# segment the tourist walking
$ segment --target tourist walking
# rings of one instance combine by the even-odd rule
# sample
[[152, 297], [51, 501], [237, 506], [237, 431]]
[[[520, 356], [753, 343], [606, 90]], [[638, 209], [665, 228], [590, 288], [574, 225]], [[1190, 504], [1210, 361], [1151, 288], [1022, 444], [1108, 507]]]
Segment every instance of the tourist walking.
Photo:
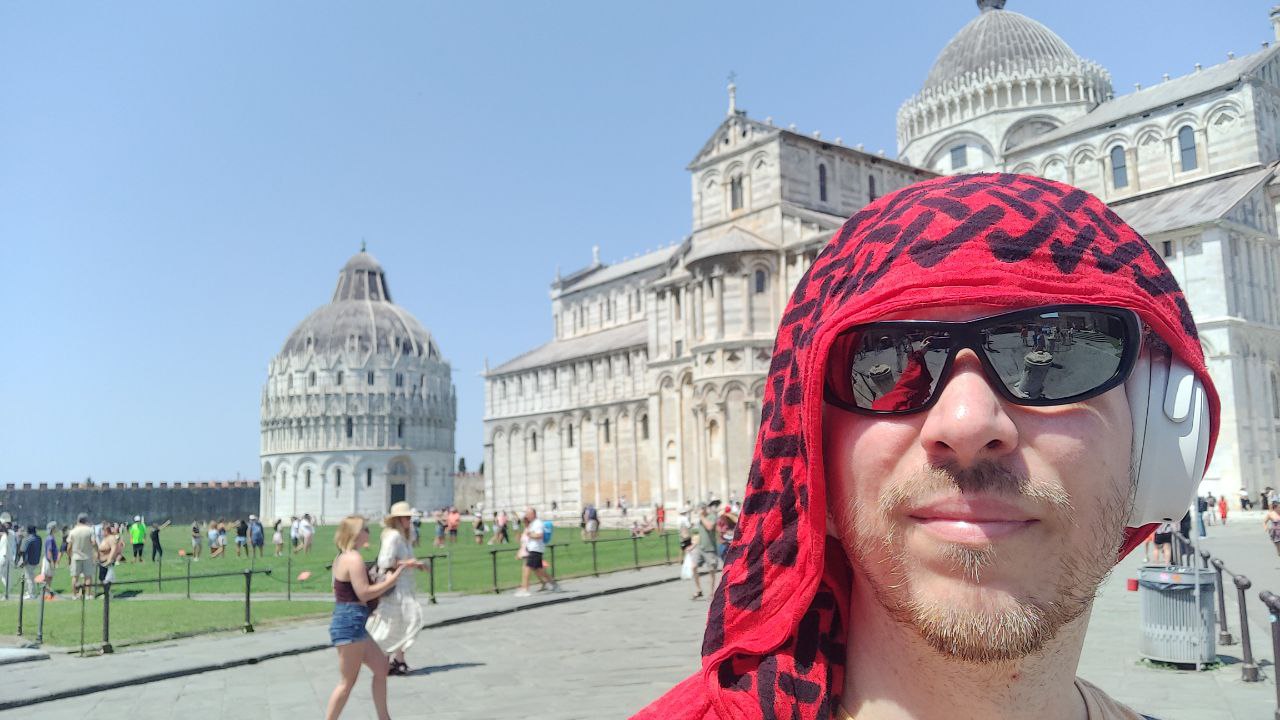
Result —
[[475, 513], [473, 523], [473, 529], [474, 541], [477, 545], [482, 544], [485, 531], [484, 519], [482, 510], [477, 510]]
[[29, 599], [35, 599], [36, 576], [41, 564], [42, 548], [42, 540], [37, 531], [36, 526], [31, 525], [26, 528], [26, 534], [19, 547], [19, 562], [22, 567], [25, 578], [25, 585], [24, 598]]
[[227, 546], [227, 531], [226, 524], [223, 518], [219, 518], [216, 526], [218, 547], [220, 556], [225, 558], [227, 554], [226, 548]]
[[1272, 503], [1266, 514], [1263, 525], [1269, 537], [1275, 548], [1278, 556], [1280, 553], [1280, 502], [1272, 502]]
[[1221, 522], [1224, 526], [1227, 524], [1228, 506], [1226, 499], [1223, 497], [1219, 499], [1218, 505], [1218, 509]]
[[95, 569], [96, 545], [93, 536], [93, 531], [88, 522], [88, 514], [80, 513], [77, 517], [76, 525], [68, 534], [68, 553], [70, 561], [73, 597], [79, 597], [81, 593], [89, 592], [96, 574]]
[[332, 568], [333, 587], [336, 603], [329, 631], [332, 644], [336, 647], [339, 658], [340, 679], [327, 704], [325, 720], [336, 720], [341, 714], [357, 679], [362, 662], [373, 672], [371, 687], [376, 714], [379, 720], [389, 720], [386, 697], [387, 658], [366, 632], [366, 623], [380, 596], [396, 585], [405, 565], [399, 564], [377, 583], [370, 583], [364, 561], [358, 550], [368, 542], [368, 527], [363, 517], [349, 516], [342, 520], [335, 533], [334, 541], [339, 551]]
[[655, 503], [655, 521], [657, 532], [660, 534], [664, 532], [665, 528], [666, 511], [664, 505], [660, 503]]
[[9, 588], [11, 569], [14, 564], [16, 549], [11, 525], [6, 512], [4, 519], [0, 520], [0, 583], [2, 583], [5, 596], [9, 594]]
[[307, 554], [311, 552], [314, 533], [314, 527], [310, 514], [304, 514], [299, 525], [299, 537], [302, 547], [303, 552]]
[[161, 542], [161, 531], [170, 525], [172, 522], [167, 520], [159, 526], [154, 526], [149, 530], [149, 534], [152, 548], [151, 557], [151, 562], [157, 562], [162, 560], [163, 556], [163, 548]]
[[397, 582], [380, 599], [377, 609], [371, 616], [366, 626], [370, 636], [386, 654], [390, 655], [389, 675], [406, 675], [409, 670], [404, 656], [422, 626], [422, 609], [416, 598], [416, 584], [411, 570], [426, 568], [421, 562], [415, 560], [407, 537], [411, 531], [412, 507], [406, 502], [401, 501], [392, 505], [388, 515], [384, 517], [380, 548], [376, 564], [379, 574], [385, 574], [398, 567], [405, 567]]
[[207, 524], [207, 534], [210, 553], [209, 558], [218, 557], [221, 553], [218, 547], [218, 540], [217, 521], [210, 519]]
[[238, 518], [235, 524], [235, 534], [236, 556], [241, 557], [242, 553], [247, 556], [249, 554], [248, 539], [248, 529], [249, 525], [247, 520], [243, 518]]
[[700, 518], [694, 525], [696, 544], [690, 551], [696, 554], [693, 564], [693, 581], [695, 585], [695, 594], [691, 597], [696, 600], [703, 598], [704, 594], [699, 576], [699, 570], [705, 565], [708, 569], [711, 577], [710, 582], [710, 589], [714, 591], [716, 584], [716, 576], [720, 566], [720, 556], [717, 551], [716, 532], [716, 521], [712, 514], [712, 508], [704, 503], [700, 508]]
[[60, 548], [56, 537], [58, 525], [54, 520], [47, 523], [40, 574], [44, 578], [43, 585], [47, 588], [53, 584], [55, 571], [58, 565]]
[[525, 526], [521, 538], [521, 550], [517, 553], [523, 560], [521, 588], [515, 593], [516, 597], [530, 597], [529, 582], [531, 573], [536, 574], [540, 581], [542, 590], [550, 589], [557, 592], [560, 588], [557, 583], [548, 575], [543, 562], [543, 554], [545, 550], [545, 534], [544, 521], [538, 520], [536, 510], [527, 506], [524, 511]]
[[277, 518], [274, 523], [273, 542], [276, 557], [281, 557], [283, 554], [283, 537], [280, 527], [282, 523], [281, 519]]
[[443, 514], [441, 510], [437, 510], [432, 513], [435, 522], [434, 541], [434, 546], [442, 549], [445, 545], [446, 524]]
[[96, 546], [97, 575], [99, 584], [115, 583], [114, 565], [122, 558], [124, 550], [118, 527], [114, 524], [107, 524], [104, 528], [104, 537]]
[[[191, 548], [194, 562], [200, 559], [203, 543], [203, 535], [199, 521], [193, 521], [191, 528]], [[101, 542], [101, 537], [98, 541]]]
[[455, 544], [457, 543], [461, 514], [456, 507], [450, 507], [447, 518], [447, 528], [449, 537], [448, 539], [450, 544]]
[[265, 533], [265, 529], [263, 525], [256, 515], [252, 514], [249, 517], [249, 522], [250, 556], [260, 558], [264, 556]]
[[290, 522], [290, 538], [291, 552], [295, 553], [299, 550], [300, 540], [300, 518], [293, 516]]
[[145, 542], [147, 535], [147, 528], [141, 516], [135, 515], [132, 523], [128, 529], [133, 552], [133, 562], [143, 562], [143, 553]]

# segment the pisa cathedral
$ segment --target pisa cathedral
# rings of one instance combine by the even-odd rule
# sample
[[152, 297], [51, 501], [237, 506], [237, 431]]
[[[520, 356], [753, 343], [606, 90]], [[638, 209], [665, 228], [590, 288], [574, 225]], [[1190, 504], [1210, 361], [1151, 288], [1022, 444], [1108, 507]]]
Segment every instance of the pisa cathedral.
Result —
[[321, 524], [333, 524], [350, 513], [381, 519], [391, 504], [404, 499], [423, 511], [452, 505], [456, 398], [449, 365], [429, 332], [410, 313], [392, 302], [384, 268], [363, 249], [342, 267], [331, 302], [318, 308], [299, 324], [270, 363], [261, 401], [261, 475], [260, 512], [265, 521], [310, 513]]
[[[1159, 251], [1187, 294], [1223, 405], [1222, 433], [1203, 488], [1221, 494], [1275, 485], [1280, 457], [1280, 239], [1276, 231], [1280, 201], [1280, 46], [1261, 49], [1118, 96], [1103, 65], [1080, 57], [1048, 27], [1004, 7], [1004, 0], [978, 0], [978, 13], [943, 47], [921, 88], [898, 109], [896, 160], [751, 117], [736, 105], [731, 84], [728, 114], [690, 163], [693, 232], [678, 245], [609, 265], [594, 262], [551, 283], [553, 340], [485, 372], [485, 496], [491, 507], [532, 505], [575, 513], [585, 504], [679, 507], [692, 500], [740, 495], [750, 462], [774, 333], [790, 291], [843, 220], [880, 195], [934, 175], [998, 170], [1038, 175], [1078, 186], [1102, 198]], [[1275, 9], [1269, 34], [1280, 40], [1280, 9]]]

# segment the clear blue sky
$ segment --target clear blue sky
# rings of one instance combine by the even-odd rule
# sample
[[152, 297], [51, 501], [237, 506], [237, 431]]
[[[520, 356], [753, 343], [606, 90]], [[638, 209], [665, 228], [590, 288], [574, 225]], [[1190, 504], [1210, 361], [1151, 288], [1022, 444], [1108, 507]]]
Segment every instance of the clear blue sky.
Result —
[[[549, 285], [558, 264], [567, 271], [588, 264], [593, 244], [607, 263], [683, 237], [690, 228], [689, 182], [683, 168], [724, 116], [726, 74], [738, 73], [739, 104], [755, 116], [893, 153], [895, 109], [919, 87], [939, 49], [977, 10], [974, 2], [599, 2], [210, 2], [3, 2], [0, 11], [0, 328], [0, 445], [6, 482], [179, 481], [258, 476], [259, 400], [268, 362], [297, 323], [329, 298], [338, 269], [364, 239], [385, 267], [395, 299], [432, 330], [453, 366], [459, 401], [457, 448], [474, 469], [481, 458], [484, 359], [495, 364], [550, 339]], [[1046, 23], [1082, 55], [1108, 67], [1118, 92], [1252, 51], [1273, 37], [1266, 2], [1010, 0], [1007, 7]]]

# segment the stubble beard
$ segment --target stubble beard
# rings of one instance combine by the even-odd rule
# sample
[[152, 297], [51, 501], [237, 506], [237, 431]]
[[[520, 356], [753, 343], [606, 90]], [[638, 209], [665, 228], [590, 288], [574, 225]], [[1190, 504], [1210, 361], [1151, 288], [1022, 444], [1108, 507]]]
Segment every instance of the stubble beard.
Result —
[[[1099, 500], [1094, 511], [1081, 513], [1061, 487], [1020, 476], [996, 464], [986, 463], [964, 471], [927, 467], [888, 491], [875, 507], [855, 500], [847, 509], [836, 508], [840, 540], [861, 580], [866, 581], [878, 603], [900, 624], [916, 632], [935, 651], [965, 662], [983, 664], [1013, 661], [1041, 651], [1064, 625], [1082, 616], [1090, 607], [1100, 584], [1114, 566], [1133, 495], [1133, 483], [1126, 489], [1118, 488]], [[901, 528], [891, 526], [881, 536], [857, 533], [856, 517], [896, 518], [904, 503], [940, 489], [956, 489], [1029, 499], [1039, 506], [1049, 505], [1066, 526], [1076, 526], [1081, 519], [1088, 523], [1079, 547], [1069, 548], [1060, 543], [1056, 563], [1046, 564], [1043, 575], [1057, 578], [1049, 597], [1015, 596], [989, 607], [950, 605], [913, 586]], [[999, 560], [995, 547], [976, 548], [950, 543], [942, 551], [967, 584], [981, 585], [983, 571]], [[877, 573], [867, 571], [875, 565], [888, 570]]]

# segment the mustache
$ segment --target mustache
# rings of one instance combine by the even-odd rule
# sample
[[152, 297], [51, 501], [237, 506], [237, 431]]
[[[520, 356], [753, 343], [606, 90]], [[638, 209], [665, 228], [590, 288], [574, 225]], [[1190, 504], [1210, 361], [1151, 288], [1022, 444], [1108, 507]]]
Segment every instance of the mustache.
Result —
[[900, 482], [886, 489], [878, 502], [881, 516], [890, 516], [927, 498], [956, 492], [994, 495], [1050, 507], [1061, 512], [1069, 513], [1072, 508], [1070, 495], [1061, 486], [1038, 479], [993, 461], [982, 461], [974, 465], [962, 468], [953, 464], [923, 467]]

